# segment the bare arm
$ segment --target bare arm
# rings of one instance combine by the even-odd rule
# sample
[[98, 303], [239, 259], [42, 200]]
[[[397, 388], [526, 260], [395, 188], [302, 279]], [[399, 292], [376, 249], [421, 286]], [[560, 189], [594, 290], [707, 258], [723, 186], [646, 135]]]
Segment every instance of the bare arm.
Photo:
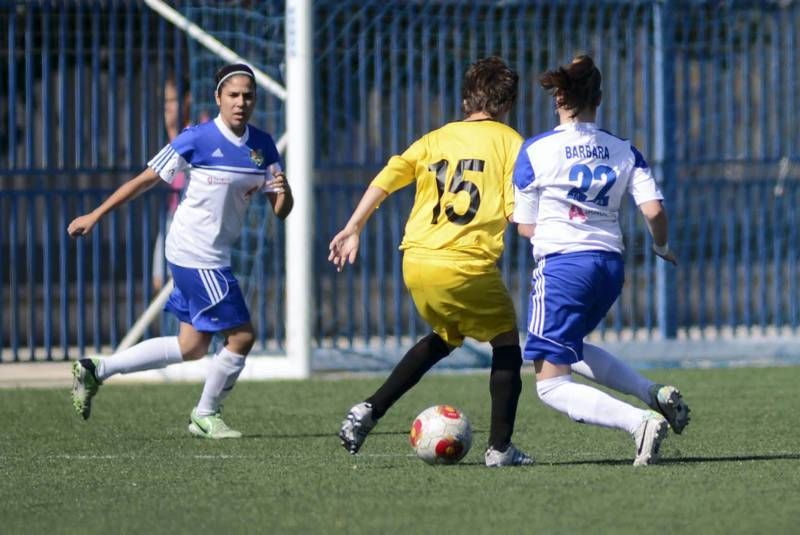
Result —
[[354, 264], [358, 252], [359, 244], [359, 234], [372, 214], [382, 201], [388, 197], [388, 193], [379, 187], [369, 186], [344, 228], [334, 236], [329, 246], [330, 253], [328, 259], [336, 265], [337, 271], [341, 272], [346, 263]]
[[152, 169], [148, 167], [141, 173], [123, 184], [97, 208], [89, 213], [75, 218], [69, 225], [67, 231], [71, 237], [80, 237], [88, 234], [100, 219], [112, 210], [155, 186], [161, 179], [159, 175]]
[[644, 217], [654, 242], [654, 252], [663, 259], [677, 265], [677, 259], [675, 255], [668, 246], [668, 224], [667, 215], [660, 200], [654, 200], [642, 203], [639, 207]]

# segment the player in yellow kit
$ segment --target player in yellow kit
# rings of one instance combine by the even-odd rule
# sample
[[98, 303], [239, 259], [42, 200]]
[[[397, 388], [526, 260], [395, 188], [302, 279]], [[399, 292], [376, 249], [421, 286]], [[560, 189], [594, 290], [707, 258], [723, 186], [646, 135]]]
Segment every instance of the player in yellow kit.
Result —
[[491, 429], [485, 460], [487, 466], [531, 465], [534, 461], [510, 442], [521, 388], [521, 357], [514, 307], [496, 264], [504, 249], [503, 234], [513, 212], [514, 193], [511, 176], [522, 139], [516, 131], [500, 122], [515, 102], [519, 76], [496, 56], [472, 63], [465, 75], [462, 92], [464, 119], [446, 125], [423, 136], [399, 156], [393, 156], [368, 187], [346, 226], [331, 240], [329, 259], [341, 270], [356, 259], [360, 233], [372, 213], [388, 195], [415, 182], [416, 195], [400, 249], [404, 251], [403, 268], [404, 281], [421, 316], [430, 324], [432, 331], [409, 350], [384, 383], [371, 397], [349, 409], [339, 434], [344, 447], [355, 455], [380, 417], [434, 365], [462, 343], [465, 336], [492, 343], [493, 353], [490, 387], [492, 400]]

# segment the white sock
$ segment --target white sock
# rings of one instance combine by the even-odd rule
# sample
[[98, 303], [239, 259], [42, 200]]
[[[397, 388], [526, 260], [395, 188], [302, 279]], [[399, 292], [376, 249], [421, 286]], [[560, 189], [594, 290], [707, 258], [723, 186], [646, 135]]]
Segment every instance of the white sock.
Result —
[[144, 370], [164, 368], [169, 365], [182, 362], [182, 356], [176, 335], [169, 337], [161, 337], [148, 339], [107, 358], [100, 359], [99, 363], [96, 368], [96, 377], [102, 381], [118, 373], [130, 373]]
[[622, 393], [633, 395], [645, 403], [649, 405], [650, 399], [649, 388], [655, 383], [642, 375], [625, 362], [599, 347], [588, 343], [584, 343], [583, 354], [583, 360], [570, 366], [573, 371], [597, 383]]
[[567, 415], [572, 419], [581, 423], [588, 423], [604, 427], [621, 429], [633, 433], [640, 424], [645, 412], [612, 397], [596, 389], [586, 385], [574, 383], [570, 374], [545, 380], [537, 380], [537, 392], [541, 400], [549, 406]]
[[212, 360], [200, 400], [197, 406], [197, 415], [204, 416], [214, 414], [218, 411], [220, 404], [232, 389], [238, 377], [245, 365], [245, 356], [231, 352], [227, 348], [223, 348]]

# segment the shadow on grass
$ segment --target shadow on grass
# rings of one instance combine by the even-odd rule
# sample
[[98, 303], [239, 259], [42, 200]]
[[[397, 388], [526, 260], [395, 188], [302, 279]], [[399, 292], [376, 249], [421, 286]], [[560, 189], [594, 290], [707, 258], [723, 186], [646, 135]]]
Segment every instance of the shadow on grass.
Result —
[[[285, 438], [289, 439], [294, 438], [325, 438], [336, 437], [338, 433], [338, 429], [334, 429], [327, 433], [277, 433], [273, 434], [267, 433], [244, 434], [241, 439], [278, 439]], [[405, 436], [409, 434], [409, 431], [406, 430], [402, 431], [372, 431], [369, 435], [370, 437], [379, 436]], [[483, 432], [480, 430], [473, 430], [473, 434]]]
[[[663, 465], [673, 465], [689, 463], [730, 462], [755, 461], [792, 460], [800, 460], [800, 453], [780, 453], [782, 454], [723, 456], [661, 458], [658, 464]], [[627, 466], [632, 464], [632, 459], [595, 459], [592, 460], [556, 461], [552, 462], [538, 461], [533, 465], [528, 468], [534, 469], [538, 466], [567, 466], [576, 465]], [[483, 467], [485, 463], [478, 461], [465, 461], [457, 464], [460, 466], [478, 466]]]
[[707, 462], [726, 462], [749, 461], [791, 460], [800, 460], [800, 453], [781, 453], [779, 454], [753, 455], [739, 455], [711, 457], [696, 457], [666, 458], [661, 460], [662, 464], [694, 463]]
[[[409, 430], [405, 430], [399, 431], [401, 430], [389, 431], [374, 431], [370, 432], [370, 436], [377, 435], [408, 435], [410, 432], [410, 428]], [[481, 429], [473, 429], [472, 431], [473, 435], [486, 432]]]
[[[661, 458], [658, 464], [665, 465], [673, 464], [698, 463], [723, 462], [739, 462], [762, 461], [785, 460], [800, 460], [800, 453], [779, 453], [781, 454], [749, 455], [712, 456], [680, 457]], [[550, 465], [554, 466], [565, 465], [630, 465], [632, 461], [629, 459], [597, 459], [595, 460], [559, 461], [553, 462], [540, 462], [539, 465]]]

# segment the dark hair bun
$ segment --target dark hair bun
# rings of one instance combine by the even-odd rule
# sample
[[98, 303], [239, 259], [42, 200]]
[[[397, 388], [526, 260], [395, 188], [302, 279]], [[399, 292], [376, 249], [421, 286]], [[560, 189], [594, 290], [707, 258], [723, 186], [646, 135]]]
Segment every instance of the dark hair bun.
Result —
[[540, 83], [543, 88], [550, 91], [555, 96], [557, 105], [573, 111], [573, 117], [578, 115], [582, 110], [599, 106], [602, 93], [601, 88], [602, 76], [591, 57], [587, 55], [580, 55], [575, 57], [571, 63], [552, 71], [548, 71], [540, 76]]

